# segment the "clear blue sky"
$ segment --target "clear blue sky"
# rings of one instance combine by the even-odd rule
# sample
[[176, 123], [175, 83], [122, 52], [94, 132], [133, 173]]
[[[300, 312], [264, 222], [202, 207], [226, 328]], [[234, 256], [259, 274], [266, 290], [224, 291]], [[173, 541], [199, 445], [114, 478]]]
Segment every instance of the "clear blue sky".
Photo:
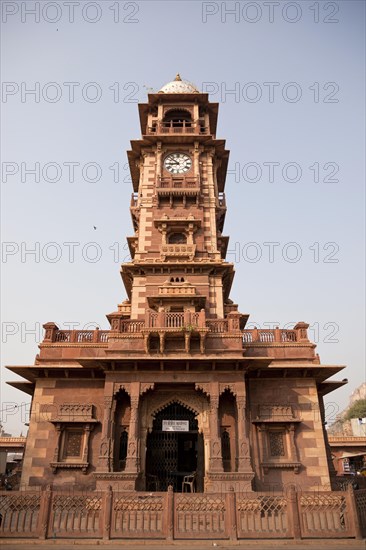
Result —
[[[2, 365], [33, 364], [41, 331], [35, 336], [26, 332], [50, 320], [67, 329], [70, 322], [78, 329], [91, 322], [107, 329], [106, 317], [125, 296], [118, 265], [128, 256], [125, 238], [133, 232], [128, 208], [132, 190], [125, 164], [129, 140], [140, 137], [137, 101], [146, 101], [146, 88], [158, 89], [178, 72], [203, 90], [212, 90], [211, 100], [220, 102], [218, 137], [226, 138], [231, 154], [226, 189], [228, 210], [224, 234], [230, 235], [228, 260], [237, 264], [232, 297], [257, 326], [284, 325], [302, 320], [309, 322], [323, 364], [348, 365], [339, 378], [349, 378], [348, 386], [329, 395], [329, 414], [347, 405], [349, 393], [365, 379], [364, 344], [364, 103], [364, 1], [262, 3], [178, 1], [80, 2], [73, 12], [62, 2], [40, 3], [39, 23], [28, 10], [37, 9], [36, 2], [2, 2], [2, 170], [2, 238], [6, 253], [2, 258]], [[17, 377], [1, 368], [2, 402], [26, 403], [30, 400], [4, 383]], [[5, 430], [18, 434], [24, 427], [24, 415], [3, 416]], [[37, 163], [40, 178], [25, 172]], [[25, 92], [35, 88], [36, 96]], [[36, 255], [24, 253], [35, 248]], [[74, 261], [69, 260], [74, 246]], [[74, 165], [74, 179], [69, 175]]]

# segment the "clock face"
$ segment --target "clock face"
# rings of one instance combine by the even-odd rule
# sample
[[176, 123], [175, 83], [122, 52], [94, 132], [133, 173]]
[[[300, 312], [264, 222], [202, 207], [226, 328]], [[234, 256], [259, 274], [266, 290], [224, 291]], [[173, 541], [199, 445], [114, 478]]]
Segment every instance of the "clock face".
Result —
[[172, 174], [181, 174], [185, 173], [191, 169], [192, 163], [190, 156], [184, 153], [170, 153], [164, 160], [164, 168]]

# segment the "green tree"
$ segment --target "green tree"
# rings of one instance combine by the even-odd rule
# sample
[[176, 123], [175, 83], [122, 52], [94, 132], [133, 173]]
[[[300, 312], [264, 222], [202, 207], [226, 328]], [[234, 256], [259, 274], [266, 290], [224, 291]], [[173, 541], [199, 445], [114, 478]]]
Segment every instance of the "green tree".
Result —
[[353, 418], [362, 418], [366, 417], [366, 399], [360, 399], [356, 401], [355, 401], [348, 411], [347, 412], [345, 416], [345, 420], [349, 420]]

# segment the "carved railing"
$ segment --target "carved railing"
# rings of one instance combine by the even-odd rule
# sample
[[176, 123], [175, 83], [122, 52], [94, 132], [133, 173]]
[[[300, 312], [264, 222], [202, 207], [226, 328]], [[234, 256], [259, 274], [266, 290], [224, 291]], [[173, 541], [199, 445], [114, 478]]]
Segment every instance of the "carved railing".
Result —
[[137, 538], [146, 538], [148, 530], [148, 538], [164, 538], [165, 515], [168, 505], [167, 501], [168, 493], [141, 493], [117, 493], [113, 495], [112, 507], [111, 538], [126, 538], [130, 539]]
[[164, 296], [189, 295], [195, 295], [196, 293], [196, 288], [192, 286], [161, 286], [158, 290], [159, 295]]
[[209, 133], [209, 129], [205, 127], [203, 123], [198, 121], [192, 122], [186, 121], [178, 122], [171, 121], [167, 122], [159, 122], [154, 125], [147, 128], [147, 135], [166, 134], [200, 134], [204, 135]]
[[101, 493], [79, 494], [64, 494], [53, 491], [51, 499], [50, 515], [48, 529], [49, 536], [54, 538], [58, 537], [62, 538], [77, 537], [100, 538], [102, 534], [103, 524], [103, 499]]
[[165, 327], [170, 328], [180, 328], [184, 326], [184, 313], [166, 313], [165, 316]]
[[297, 335], [295, 330], [287, 330], [281, 329], [281, 342], [296, 342], [297, 340]]
[[121, 320], [120, 323], [120, 328], [119, 332], [124, 333], [140, 333], [145, 324], [144, 321], [134, 320], [129, 320], [131, 319], [127, 320]]
[[242, 331], [243, 345], [254, 343], [263, 343], [267, 344], [278, 343], [295, 343], [299, 341], [297, 331], [293, 329], [292, 330], [282, 329], [247, 329]]
[[362, 537], [366, 537], [366, 488], [365, 488], [355, 492], [355, 501], [358, 517], [360, 524], [360, 529]]
[[124, 539], [148, 541], [153, 538], [169, 541], [186, 539], [229, 540], [247, 539], [356, 538], [360, 539], [366, 530], [366, 490], [362, 490], [297, 492], [293, 489], [282, 493], [237, 493], [233, 491], [218, 493], [173, 493], [171, 486], [167, 492], [115, 492], [110, 488], [105, 491], [82, 491], [53, 489], [49, 488], [41, 491], [0, 491], [0, 538], [75, 539]]
[[254, 493], [252, 497], [236, 498], [236, 508], [238, 531], [239, 538], [262, 538], [270, 536], [272, 538], [285, 538], [291, 535], [291, 528], [289, 514], [288, 498], [287, 500], [283, 494], [278, 496]]
[[333, 436], [328, 434], [328, 441], [330, 445], [348, 445], [346, 446], [353, 445], [357, 446], [360, 445], [366, 445], [366, 436]]
[[29, 538], [38, 538], [40, 530], [40, 518], [41, 496], [41, 492], [32, 492], [11, 491], [7, 492], [0, 492], [0, 537], [12, 537], [16, 536], [20, 538], [26, 537]]
[[[112, 325], [112, 331], [106, 330], [59, 330], [56, 326], [47, 329], [44, 341], [59, 344], [107, 344], [111, 333], [140, 333], [147, 328], [183, 328], [187, 326], [205, 328], [211, 333], [218, 334], [232, 333], [238, 330], [234, 324], [234, 320], [229, 317], [222, 319], [206, 319], [204, 311], [198, 312], [187, 312], [181, 313], [147, 310], [145, 320], [123, 319], [115, 319]], [[247, 329], [241, 331], [243, 346], [247, 347], [257, 343], [270, 345], [309, 342], [304, 336], [304, 328], [295, 329]], [[160, 294], [168, 294], [172, 292], [171, 287], [161, 287], [159, 290]], [[189, 287], [178, 287], [179, 291], [174, 290], [175, 293], [190, 293]], [[164, 245], [168, 247], [187, 247], [193, 245]]]
[[299, 496], [299, 512], [302, 528], [302, 538], [344, 537], [352, 536], [352, 516], [353, 512], [350, 501], [347, 497], [352, 493], [348, 492], [338, 491], [331, 493], [327, 492], [309, 493], [304, 493]]
[[157, 190], [166, 189], [170, 190], [177, 189], [199, 189], [199, 178], [191, 176], [186, 176], [182, 176], [166, 177], [159, 177], [157, 183]]
[[170, 330], [183, 329], [191, 330], [198, 329], [206, 329], [205, 318], [205, 311], [195, 312], [186, 311], [184, 312], [170, 312], [162, 311], [156, 312], [152, 310], [147, 310], [146, 312], [144, 329], [149, 329]]
[[206, 326], [209, 328], [210, 332], [217, 333], [224, 333], [228, 332], [228, 320], [226, 319], [216, 319], [212, 320], [206, 320]]
[[198, 312], [191, 312], [191, 324], [195, 326], [198, 326], [199, 324], [200, 313]]
[[166, 245], [162, 245], [160, 249], [161, 258], [162, 258], [163, 262], [166, 258], [171, 257], [179, 258], [184, 257], [188, 258], [189, 261], [192, 261], [195, 255], [196, 245], [188, 244], [168, 244]]
[[26, 441], [26, 437], [6, 437], [0, 436], [0, 447], [3, 446], [9, 446], [13, 445], [15, 446], [24, 445]]
[[55, 343], [107, 343], [110, 331], [106, 330], [56, 330], [51, 341]]

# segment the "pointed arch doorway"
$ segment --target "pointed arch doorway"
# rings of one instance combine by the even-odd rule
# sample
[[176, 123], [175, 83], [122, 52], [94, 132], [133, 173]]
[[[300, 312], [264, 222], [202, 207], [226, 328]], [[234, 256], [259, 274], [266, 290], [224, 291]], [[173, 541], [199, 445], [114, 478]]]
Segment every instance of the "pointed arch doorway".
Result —
[[175, 492], [182, 492], [183, 476], [197, 472], [196, 491], [202, 492], [204, 465], [204, 454], [203, 437], [198, 430], [198, 422], [195, 413], [176, 401], [169, 404], [156, 414], [153, 423], [152, 429], [147, 438], [146, 463], [146, 490], [166, 491], [169, 485], [172, 485]]

